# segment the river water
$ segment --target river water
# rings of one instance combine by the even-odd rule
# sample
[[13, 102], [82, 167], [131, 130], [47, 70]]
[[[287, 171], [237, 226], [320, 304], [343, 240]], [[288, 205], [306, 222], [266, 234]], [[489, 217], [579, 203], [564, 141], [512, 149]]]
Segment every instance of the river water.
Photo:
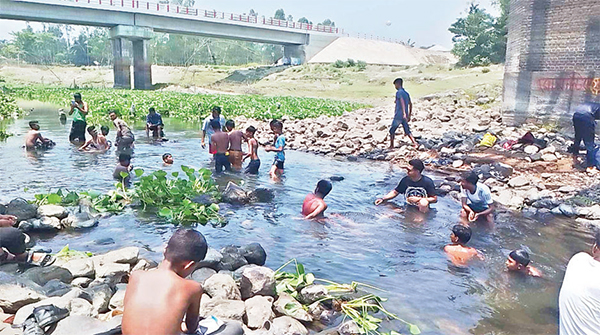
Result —
[[[221, 186], [233, 179], [249, 189], [259, 186], [275, 189], [275, 199], [273, 203], [223, 209], [230, 223], [223, 228], [198, 227], [213, 248], [259, 241], [268, 252], [267, 267], [276, 268], [294, 257], [318, 277], [342, 283], [355, 281], [372, 285], [388, 292], [379, 294], [390, 299], [386, 304], [390, 311], [419, 326], [424, 334], [557, 334], [557, 296], [567, 262], [574, 253], [590, 248], [591, 234], [572, 221], [549, 217], [541, 221], [506, 212], [498, 214], [496, 228], [475, 227], [470, 245], [482, 251], [487, 259], [466, 269], [451, 266], [442, 250], [449, 242], [450, 228], [458, 222], [460, 205], [449, 197], [441, 198], [434, 211], [425, 217], [410, 213], [400, 213], [394, 205], [375, 207], [373, 201], [393, 188], [405, 173], [388, 163], [366, 161], [352, 162], [288, 150], [284, 178], [279, 184], [269, 180], [268, 175], [272, 154], [260, 152], [263, 164], [258, 177], [220, 175], [217, 180]], [[64, 126], [59, 123], [56, 106], [22, 103], [25, 108], [35, 107], [31, 114], [9, 126], [8, 130], [17, 135], [0, 144], [0, 203], [19, 196], [32, 199], [34, 194], [58, 189], [107, 191], [113, 187], [112, 172], [116, 163], [115, 149], [103, 155], [80, 153], [68, 141], [70, 121]], [[152, 217], [145, 217], [131, 212], [101, 220], [98, 227], [84, 232], [62, 232], [50, 234], [31, 234], [39, 247], [52, 249], [55, 253], [67, 243], [74, 249], [99, 253], [125, 246], [139, 246], [146, 257], [160, 262], [162, 250], [174, 227]], [[137, 140], [133, 165], [149, 171], [163, 169], [161, 157], [166, 151], [173, 154], [176, 164], [167, 170], [178, 170], [180, 165], [210, 168], [210, 156], [200, 146], [197, 127], [166, 120], [169, 142], [154, 144], [148, 141], [140, 127], [136, 131]], [[327, 198], [329, 219], [323, 223], [303, 220], [299, 214], [304, 195], [312, 191], [317, 181], [335, 175], [344, 176], [344, 181], [334, 182], [333, 190]], [[518, 246], [529, 250], [534, 264], [545, 273], [544, 279], [524, 278], [506, 273], [504, 263], [507, 254]], [[55, 148], [41, 154], [27, 155], [22, 148], [28, 120], [40, 120], [42, 134], [58, 143]], [[114, 141], [114, 128], [108, 138]]]

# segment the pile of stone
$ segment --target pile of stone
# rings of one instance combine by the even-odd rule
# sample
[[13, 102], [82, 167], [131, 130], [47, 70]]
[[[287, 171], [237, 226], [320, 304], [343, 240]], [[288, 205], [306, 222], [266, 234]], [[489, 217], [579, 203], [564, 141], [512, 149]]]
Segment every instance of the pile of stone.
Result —
[[[134, 246], [91, 257], [79, 256], [69, 259], [58, 259], [54, 265], [47, 267], [34, 267], [24, 270], [18, 264], [7, 264], [0, 266], [0, 335], [20, 335], [22, 330], [10, 328], [10, 324], [22, 324], [37, 306], [51, 305], [70, 310], [69, 316], [58, 323], [53, 335], [92, 334], [106, 332], [120, 325], [124, 298], [130, 273], [134, 271], [146, 271], [155, 267], [157, 263], [139, 257], [139, 249]], [[267, 335], [309, 335], [308, 327], [315, 321], [330, 324], [340, 318], [339, 314], [317, 301], [328, 296], [327, 288], [319, 285], [312, 285], [302, 288], [296, 298], [287, 293], [276, 294], [275, 271], [264, 266], [267, 254], [260, 244], [254, 243], [243, 247], [227, 246], [218, 251], [210, 247], [205, 259], [189, 278], [203, 284], [204, 292], [199, 310], [202, 317], [214, 316], [230, 323], [237, 322], [246, 334]], [[341, 334], [359, 334], [355, 323], [346, 323], [339, 328]], [[335, 327], [326, 334], [338, 334]], [[310, 306], [307, 310], [302, 306]]]
[[17, 217], [18, 228], [24, 231], [41, 230], [49, 230], [76, 229], [91, 228], [98, 224], [98, 216], [93, 214], [88, 206], [83, 205], [67, 208], [56, 205], [43, 205], [38, 207], [21, 198], [17, 198], [4, 205], [0, 204], [0, 214], [4, 214], [13, 215]]

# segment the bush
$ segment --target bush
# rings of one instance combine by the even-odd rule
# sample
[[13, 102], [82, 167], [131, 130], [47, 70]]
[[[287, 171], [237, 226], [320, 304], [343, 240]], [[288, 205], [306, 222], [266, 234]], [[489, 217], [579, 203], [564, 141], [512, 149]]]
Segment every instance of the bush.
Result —
[[354, 67], [356, 64], [355, 60], [351, 59], [348, 59], [346, 63], [346, 67]]
[[363, 71], [366, 70], [367, 65], [368, 64], [364, 61], [359, 60], [358, 62], [357, 60], [356, 67], [357, 67], [359, 71]]
[[489, 73], [491, 70], [488, 68], [484, 68], [480, 71], [485, 74], [485, 73]]
[[331, 65], [335, 68], [342, 68], [346, 66], [346, 63], [344, 61], [340, 60], [337, 60]]

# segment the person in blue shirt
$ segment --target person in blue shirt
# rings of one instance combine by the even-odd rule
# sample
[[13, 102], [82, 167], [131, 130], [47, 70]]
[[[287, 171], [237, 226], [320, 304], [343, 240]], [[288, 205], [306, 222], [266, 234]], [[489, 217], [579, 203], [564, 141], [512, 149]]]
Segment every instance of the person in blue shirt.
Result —
[[399, 126], [402, 125], [405, 135], [408, 136], [414, 146], [418, 149], [418, 145], [410, 130], [409, 125], [412, 113], [412, 108], [413, 106], [409, 95], [403, 87], [403, 79], [399, 78], [394, 80], [394, 85], [397, 91], [395, 98], [395, 115], [390, 130], [390, 149], [394, 149], [395, 133]]
[[276, 138], [274, 146], [267, 146], [264, 151], [271, 152], [276, 152], [275, 159], [270, 171], [270, 175], [272, 179], [277, 180], [282, 175], [284, 170], [285, 154], [286, 137], [283, 134], [283, 123], [277, 120], [273, 120], [270, 125], [277, 138]]
[[588, 102], [576, 107], [573, 117], [573, 122], [575, 135], [573, 151], [575, 162], [578, 154], [579, 154], [581, 141], [583, 141], [587, 152], [586, 155], [586, 162], [587, 168], [594, 168], [597, 164], [595, 157], [596, 152], [595, 139], [595, 132], [596, 120], [600, 119], [600, 103]]
[[155, 107], [149, 107], [149, 113], [146, 119], [147, 123], [146, 126], [146, 132], [147, 138], [149, 135], [149, 131], [153, 131], [153, 137], [160, 139], [164, 136], [163, 131], [164, 126], [161, 115], [155, 111]]

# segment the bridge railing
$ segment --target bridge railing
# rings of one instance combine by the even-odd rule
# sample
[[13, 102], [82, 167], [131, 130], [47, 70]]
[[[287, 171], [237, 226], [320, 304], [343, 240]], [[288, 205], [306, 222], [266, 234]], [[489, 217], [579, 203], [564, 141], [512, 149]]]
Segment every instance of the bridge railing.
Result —
[[316, 25], [277, 19], [273, 18], [259, 17], [254, 15], [227, 13], [214, 10], [209, 10], [180, 6], [167, 3], [162, 3], [133, 0], [63, 0], [80, 4], [90, 4], [102, 6], [120, 7], [130, 9], [136, 9], [154, 12], [158, 12], [192, 16], [248, 23], [309, 31], [313, 31], [336, 34], [344, 34], [344, 30], [335, 27], [318, 24]]

